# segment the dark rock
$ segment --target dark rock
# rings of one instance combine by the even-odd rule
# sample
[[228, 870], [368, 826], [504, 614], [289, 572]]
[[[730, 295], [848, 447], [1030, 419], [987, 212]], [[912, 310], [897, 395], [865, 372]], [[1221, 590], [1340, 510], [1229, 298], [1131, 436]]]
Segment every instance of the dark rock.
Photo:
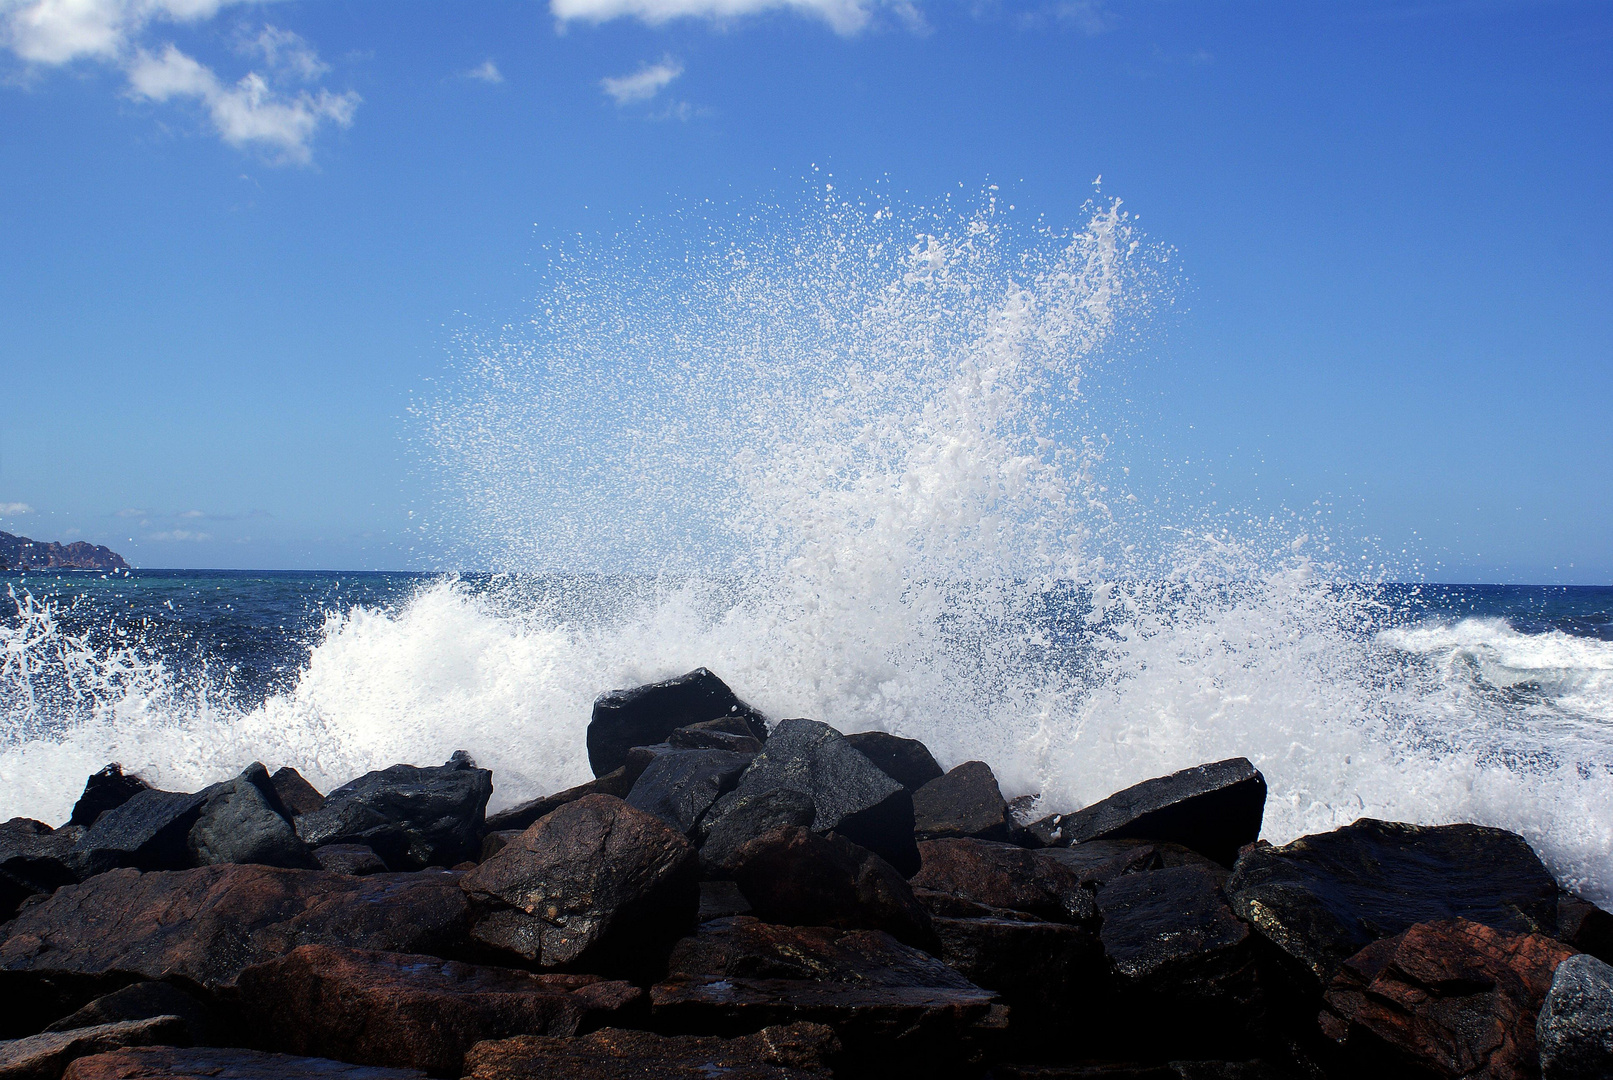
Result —
[[829, 1062], [841, 1049], [832, 1029], [822, 1025], [799, 1023], [765, 1028], [757, 1033], [729, 1039], [693, 1036], [666, 1036], [640, 1031], [606, 1029], [578, 1039], [530, 1036], [480, 1044], [467, 1058], [467, 1080], [635, 1080], [649, 1077], [683, 1080], [830, 1080]]
[[1321, 1075], [1313, 1070], [1293, 1069], [1258, 1059], [1235, 1061], [1198, 1059], [1171, 1061], [1162, 1063], [1118, 1062], [1084, 1065], [1011, 1064], [993, 1066], [992, 1080], [1295, 1080]]
[[0, 921], [9, 918], [28, 897], [47, 895], [63, 885], [75, 883], [78, 879], [70, 864], [69, 853], [84, 831], [83, 827], [67, 826], [55, 831], [44, 823], [24, 818], [15, 818], [0, 826]]
[[188, 845], [189, 830], [200, 814], [207, 797], [200, 793], [176, 793], [147, 788], [137, 792], [121, 804], [100, 814], [70, 852], [69, 858], [80, 877], [87, 877], [120, 867], [131, 867], [145, 871], [182, 869], [191, 866], [192, 854]]
[[1558, 964], [1536, 1023], [1536, 1037], [1544, 1080], [1602, 1080], [1613, 1075], [1613, 967], [1594, 957], [1580, 953]]
[[765, 747], [742, 776], [734, 792], [712, 809], [714, 828], [729, 809], [725, 801], [785, 788], [805, 793], [814, 800], [815, 816], [810, 828], [822, 834], [833, 830], [880, 855], [905, 875], [917, 871], [918, 857], [913, 834], [912, 797], [902, 786], [879, 769], [834, 729], [818, 721], [788, 718], [778, 723]]
[[596, 699], [587, 733], [587, 744], [591, 768], [598, 777], [625, 765], [628, 749], [662, 742], [676, 729], [704, 721], [734, 716], [746, 720], [749, 733], [763, 741], [768, 737], [764, 718], [734, 695], [724, 682], [704, 667], [677, 678], [630, 689], [610, 691]]
[[411, 870], [429, 866], [450, 866], [479, 855], [486, 805], [492, 791], [491, 772], [477, 768], [459, 753], [444, 766], [427, 768], [399, 765], [367, 774], [331, 792], [320, 809], [297, 817], [296, 832], [304, 842], [314, 847], [335, 843], [362, 843], [372, 848], [394, 870]]
[[1318, 992], [1342, 962], [1375, 940], [1403, 932], [1418, 922], [1460, 917], [1512, 932], [1552, 934], [1555, 930], [1559, 887], [1523, 839], [1503, 830], [1468, 824], [1427, 827], [1363, 819], [1332, 832], [1307, 836], [1281, 847], [1257, 846], [1244, 852], [1225, 887], [1235, 911], [1314, 978]]
[[916, 791], [927, 783], [943, 775], [943, 771], [926, 746], [918, 740], [904, 738], [883, 732], [874, 731], [846, 735], [847, 741], [887, 775], [894, 779], [911, 793]]
[[335, 1057], [363, 1064], [419, 1069], [436, 1076], [459, 1076], [466, 1051], [479, 1041], [519, 1035], [569, 1035], [604, 1025], [643, 996], [639, 987], [582, 974], [545, 974], [447, 961], [428, 956], [302, 945], [285, 956], [244, 969], [238, 979], [239, 1004], [246, 1026], [258, 1046], [301, 1055]]
[[472, 935], [479, 941], [545, 967], [590, 966], [592, 970], [629, 970], [656, 956], [695, 923], [699, 899], [697, 854], [684, 836], [661, 820], [609, 796], [596, 794], [562, 805], [464, 878], [463, 889], [480, 907]]
[[701, 923], [716, 918], [753, 914], [753, 908], [736, 883], [730, 880], [702, 880], [700, 884], [700, 900], [698, 918]]
[[174, 1017], [183, 1021], [184, 1031], [178, 1045], [207, 1041], [214, 1026], [207, 1005], [191, 994], [168, 982], [142, 981], [95, 999], [85, 1006], [45, 1027], [46, 1032], [68, 1031], [80, 1028], [163, 1017]]
[[729, 714], [714, 719], [688, 724], [676, 730], [688, 733], [722, 733], [756, 739], [764, 743], [768, 735], [764, 725], [759, 728], [750, 720], [750, 714], [742, 712]]
[[988, 907], [1028, 913], [1042, 919], [1065, 922], [1089, 922], [1097, 917], [1093, 896], [1079, 870], [1058, 859], [1055, 852], [1029, 850], [1008, 844], [968, 838], [928, 840], [919, 845], [923, 866], [911, 880], [912, 886]]
[[630, 775], [625, 766], [607, 774], [554, 794], [525, 802], [487, 817], [485, 827], [488, 832], [522, 831], [560, 806], [591, 794], [604, 794], [619, 798], [625, 798], [639, 774]]
[[1168, 845], [1130, 840], [1098, 840], [1079, 844], [1066, 848], [1048, 848], [1041, 855], [1066, 867], [1084, 884], [1096, 888], [1125, 874], [1144, 872], [1162, 868], [1166, 865], [1165, 853], [1172, 854], [1171, 865], [1182, 865], [1189, 855], [1205, 863], [1209, 861], [1177, 845]]
[[176, 872], [139, 873], [131, 869], [116, 870], [59, 890], [47, 900], [22, 912], [0, 940], [0, 985], [15, 993], [65, 981], [104, 986], [111, 979], [182, 977], [205, 987], [231, 983], [242, 968], [284, 953], [303, 943], [454, 956], [467, 945], [469, 909], [457, 875], [442, 871], [414, 874], [382, 874], [363, 877], [252, 865], [228, 864]]
[[1573, 953], [1567, 946], [1541, 935], [1509, 933], [1462, 918], [1417, 924], [1398, 936], [1378, 940], [1344, 962], [1326, 990], [1320, 1023], [1323, 1033], [1340, 1045], [1353, 1070], [1389, 1071], [1410, 1070], [1426, 1075], [1450, 1078], [1520, 1078], [1537, 1074], [1536, 1020], [1558, 965]]
[[131, 1046], [182, 1043], [186, 1037], [185, 1025], [178, 1017], [163, 1016], [147, 1019], [110, 1023], [64, 1031], [43, 1033], [18, 1040], [0, 1042], [0, 1078], [7, 1080], [57, 1080], [70, 1063], [79, 1058]]
[[275, 772], [271, 778], [271, 783], [288, 817], [292, 818], [321, 809], [325, 797], [305, 779], [295, 768], [284, 766]]
[[704, 749], [721, 750], [739, 754], [753, 755], [763, 749], [764, 741], [749, 734], [738, 734], [701, 725], [694, 725], [675, 730], [666, 739], [667, 744], [676, 749]]
[[1040, 1036], [1036, 1041], [1062, 1041], [1069, 1035], [1063, 1022], [1046, 1031], [1041, 1026], [1070, 1015], [1089, 1015], [1100, 996], [1107, 991], [1107, 967], [1103, 948], [1093, 928], [1038, 920], [1016, 913], [1006, 913], [1010, 917], [933, 918], [932, 925], [941, 942], [940, 958], [974, 984], [999, 993], [1010, 1007], [1016, 1045]]
[[629, 805], [657, 816], [688, 836], [717, 798], [732, 789], [754, 756], [717, 749], [692, 750], [677, 750], [661, 755], [645, 769], [625, 799]]
[[939, 948], [927, 911], [917, 902], [906, 880], [883, 859], [838, 835], [820, 836], [801, 826], [781, 826], [745, 844], [737, 854], [732, 876], [759, 917], [778, 924], [881, 930], [910, 946], [938, 954]]
[[746, 795], [729, 796], [719, 800], [702, 826], [706, 834], [700, 848], [701, 872], [707, 876], [724, 877], [731, 874], [739, 851], [747, 842], [775, 828], [788, 825], [811, 826], [816, 817], [816, 807], [811, 795], [788, 787]]
[[235, 1048], [201, 1048], [149, 1047], [122, 1050], [80, 1058], [69, 1066], [62, 1080], [425, 1080], [424, 1074], [414, 1070], [391, 1069], [357, 1065], [326, 1059], [296, 1057]]
[[275, 866], [312, 868], [316, 866], [307, 846], [298, 837], [265, 768], [256, 762], [235, 779], [205, 789], [200, 813], [188, 832], [187, 845], [191, 853], [191, 864], [252, 863]]
[[485, 862], [504, 848], [512, 841], [521, 835], [524, 830], [520, 829], [508, 829], [488, 832], [484, 835], [482, 847], [478, 862]]
[[632, 783], [636, 783], [649, 766], [659, 757], [672, 752], [674, 748], [669, 743], [664, 742], [655, 744], [630, 748], [623, 768], [626, 777], [630, 782], [629, 791]]
[[958, 766], [941, 777], [928, 782], [913, 794], [915, 832], [920, 840], [954, 837], [975, 837], [995, 840], [1007, 837], [1009, 826], [1007, 806], [992, 770], [984, 762], [972, 761]]
[[1576, 895], [1565, 892], [1558, 897], [1556, 937], [1561, 941], [1604, 962], [1613, 963], [1613, 915]]
[[388, 872], [386, 864], [370, 847], [360, 844], [332, 844], [313, 849], [312, 856], [319, 868], [328, 872], [350, 875], [365, 875]]
[[1263, 777], [1246, 758], [1236, 758], [1195, 767], [1140, 783], [1074, 813], [1047, 817], [1031, 827], [1043, 844], [1064, 846], [1097, 839], [1139, 839], [1179, 843], [1229, 867], [1243, 845], [1255, 842], [1259, 834], [1267, 788]]
[[68, 825], [89, 827], [105, 812], [123, 804], [140, 791], [148, 789], [149, 785], [137, 776], [126, 776], [119, 764], [113, 762], [88, 778], [83, 792], [73, 808]]

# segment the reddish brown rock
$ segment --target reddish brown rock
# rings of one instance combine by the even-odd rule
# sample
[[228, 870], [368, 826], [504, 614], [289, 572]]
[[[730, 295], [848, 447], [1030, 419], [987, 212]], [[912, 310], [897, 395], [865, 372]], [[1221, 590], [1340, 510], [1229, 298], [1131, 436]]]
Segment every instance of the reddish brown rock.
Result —
[[1357, 1069], [1414, 1069], [1422, 1075], [1477, 1080], [1527, 1080], [1539, 1076], [1536, 1021], [1556, 969], [1574, 950], [1543, 935], [1512, 933], [1463, 919], [1419, 923], [1398, 936], [1377, 940], [1344, 962], [1326, 990], [1320, 1025]]
[[289, 817], [295, 817], [316, 811], [324, 805], [325, 797], [304, 778], [294, 767], [286, 766], [276, 771], [271, 778], [273, 788]]
[[1009, 844], [969, 838], [954, 838], [920, 842], [921, 869], [911, 880], [912, 886], [987, 907], [1017, 911], [1056, 921], [1085, 922], [1094, 919], [1096, 908], [1080, 868], [1069, 865], [1050, 852], [1025, 849]]
[[241, 1012], [255, 1044], [267, 1049], [317, 1057], [335, 1057], [362, 1064], [420, 1069], [436, 1076], [458, 1076], [465, 1052], [478, 1041], [521, 1035], [569, 1036], [607, 1023], [643, 995], [637, 987], [584, 974], [537, 974], [512, 969], [459, 963], [428, 956], [302, 945], [284, 957], [246, 968], [237, 979]]
[[130, 1046], [139, 1046], [186, 1041], [185, 1023], [177, 1016], [161, 1016], [139, 1020], [109, 1023], [57, 1032], [48, 1032], [12, 1041], [0, 1042], [0, 1078], [7, 1080], [56, 1080], [71, 1061], [78, 1058]]
[[829, 1062], [841, 1049], [832, 1029], [816, 1024], [798, 1023], [765, 1028], [754, 1034], [729, 1039], [689, 1036], [665, 1036], [639, 1031], [607, 1029], [582, 1038], [522, 1037], [479, 1044], [467, 1058], [467, 1080], [626, 1080], [652, 1077], [670, 1080], [829, 1080]]
[[152, 1047], [117, 1051], [79, 1058], [67, 1068], [62, 1080], [424, 1080], [424, 1074], [417, 1071], [358, 1065], [327, 1059], [298, 1057], [234, 1048], [203, 1048]]

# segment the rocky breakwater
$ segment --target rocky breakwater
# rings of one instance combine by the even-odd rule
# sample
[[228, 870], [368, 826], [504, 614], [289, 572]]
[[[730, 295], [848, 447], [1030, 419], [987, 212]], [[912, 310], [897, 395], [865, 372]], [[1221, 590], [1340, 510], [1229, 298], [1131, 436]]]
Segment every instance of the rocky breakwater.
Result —
[[1217, 761], [1134, 786], [1071, 814], [1035, 815], [1032, 797], [1006, 801], [988, 764], [964, 761], [945, 771], [922, 744], [881, 732], [845, 734], [809, 718], [769, 722], [703, 669], [678, 679], [601, 696], [588, 735], [593, 781], [486, 816], [494, 778], [461, 752], [439, 767], [392, 766], [321, 795], [292, 770], [258, 766], [197, 793], [161, 791], [111, 765], [90, 778], [69, 822], [58, 828], [19, 818], [0, 828], [0, 1077], [468, 1078], [1033, 1078], [1584, 1078], [1613, 1076], [1613, 916], [1560, 888], [1521, 837], [1477, 825], [1418, 826], [1367, 820], [1278, 847], [1259, 841], [1266, 781], [1248, 760]]

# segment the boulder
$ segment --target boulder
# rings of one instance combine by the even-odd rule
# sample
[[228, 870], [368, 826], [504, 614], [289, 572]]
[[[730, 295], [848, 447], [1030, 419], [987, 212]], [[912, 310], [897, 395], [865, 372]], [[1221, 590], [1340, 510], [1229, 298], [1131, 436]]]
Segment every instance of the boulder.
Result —
[[299, 1057], [234, 1048], [180, 1048], [164, 1046], [120, 1050], [80, 1058], [67, 1067], [62, 1080], [425, 1080], [425, 1075], [419, 1071], [358, 1065], [328, 1059]]
[[984, 762], [970, 761], [956, 767], [941, 777], [931, 780], [913, 793], [915, 832], [920, 840], [952, 837], [977, 837], [985, 839], [1006, 839], [1010, 824], [1006, 804], [992, 770]]
[[625, 799], [638, 775], [630, 776], [625, 766], [605, 775], [557, 793], [524, 802], [486, 817], [485, 828], [488, 833], [511, 831], [518, 832], [525, 829], [560, 806], [591, 794], [604, 794]]
[[784, 788], [804, 793], [813, 798], [815, 813], [811, 828], [820, 833], [835, 831], [880, 855], [905, 875], [918, 870], [918, 857], [913, 834], [912, 796], [827, 724], [806, 719], [785, 719], [776, 726], [765, 747], [741, 777], [735, 790], [713, 807], [713, 829], [730, 808], [724, 802]]
[[370, 847], [360, 844], [332, 844], [313, 849], [312, 856], [319, 868], [328, 872], [352, 875], [364, 875], [388, 872], [386, 864]]
[[811, 795], [788, 787], [729, 798], [720, 799], [701, 826], [705, 834], [700, 849], [701, 872], [710, 877], [726, 877], [731, 874], [739, 851], [746, 843], [782, 825], [810, 826], [816, 818], [816, 807]]
[[1332, 832], [1307, 836], [1280, 847], [1256, 846], [1243, 853], [1225, 887], [1235, 911], [1313, 978], [1312, 991], [1321, 991], [1341, 963], [1377, 939], [1401, 933], [1419, 922], [1460, 917], [1511, 932], [1552, 934], [1555, 930], [1559, 888], [1526, 842], [1511, 832], [1469, 824], [1428, 827], [1362, 819]]
[[150, 786], [139, 777], [125, 775], [120, 765], [113, 762], [88, 778], [83, 792], [73, 809], [67, 825], [89, 827], [106, 811], [122, 805], [139, 792]]
[[942, 776], [943, 771], [923, 742], [877, 731], [846, 735], [847, 741], [887, 775], [895, 780], [910, 792], [915, 792], [927, 783]]
[[991, 1080], [1296, 1080], [1321, 1076], [1315, 1068], [1295, 1068], [1287, 1064], [1276, 1064], [1260, 1059], [1230, 1061], [1196, 1059], [1170, 1061], [1161, 1063], [1108, 1061], [1084, 1065], [1049, 1065], [1041, 1063], [1015, 1063], [994, 1065]]
[[206, 987], [230, 984], [244, 967], [283, 954], [301, 943], [454, 956], [466, 948], [470, 910], [456, 874], [443, 871], [361, 877], [254, 865], [228, 864], [182, 871], [144, 873], [122, 868], [61, 889], [8, 924], [0, 944], [0, 984], [22, 993], [27, 988], [77, 982], [103, 993], [133, 976], [158, 980], [177, 976]]
[[937, 954], [940, 947], [925, 909], [917, 902], [905, 878], [876, 854], [835, 834], [825, 837], [799, 826], [781, 826], [745, 844], [736, 855], [733, 877], [758, 917], [773, 923], [859, 929], [883, 930], [901, 942]]
[[704, 724], [697, 724], [676, 729], [666, 739], [667, 744], [676, 749], [708, 749], [750, 755], [760, 752], [764, 744], [762, 740], [748, 733], [738, 734]]
[[700, 900], [698, 912], [698, 921], [703, 922], [716, 918], [753, 914], [752, 907], [736, 883], [730, 880], [701, 880], [700, 885]]
[[69, 853], [85, 830], [80, 826], [68, 826], [55, 830], [41, 822], [24, 818], [15, 818], [0, 825], [0, 921], [10, 917], [24, 900], [32, 896], [47, 895], [63, 885], [75, 883], [78, 879], [70, 864]]
[[1016, 912], [1005, 911], [980, 917], [934, 917], [931, 924], [941, 943], [940, 959], [977, 986], [999, 993], [1010, 1008], [1016, 1046], [1029, 1039], [1059, 1041], [1069, 1036], [1065, 1022], [1046, 1030], [1045, 1024], [1074, 1015], [1088, 1015], [1108, 988], [1107, 967], [1103, 948], [1094, 928], [1046, 921]]
[[187, 1034], [183, 1021], [173, 1016], [162, 1016], [148, 1019], [110, 1023], [64, 1031], [43, 1033], [22, 1039], [0, 1042], [0, 1077], [4, 1080], [57, 1080], [74, 1059], [131, 1046], [183, 1043]]
[[1613, 963], [1613, 915], [1578, 896], [1564, 891], [1558, 898], [1556, 936], [1558, 940], [1605, 962]]
[[734, 787], [754, 756], [717, 749], [678, 749], [660, 756], [646, 768], [625, 798], [629, 805], [660, 818], [687, 836], [693, 834], [697, 824], [716, 800]]
[[1570, 949], [1545, 935], [1509, 933], [1462, 918], [1416, 924], [1404, 933], [1372, 943], [1343, 963], [1324, 994], [1320, 1025], [1324, 1034], [1340, 1046], [1352, 1071], [1396, 1072], [1407, 1070], [1434, 1077], [1509, 1080], [1537, 1075], [1536, 1020], [1559, 964], [1573, 954]]
[[1078, 923], [1096, 921], [1096, 908], [1092, 892], [1078, 870], [1063, 863], [1056, 852], [1027, 850], [1010, 844], [967, 838], [923, 841], [919, 846], [923, 866], [910, 882], [916, 888], [968, 901], [989, 908], [1023, 912], [1046, 920]]
[[544, 967], [589, 966], [591, 970], [632, 970], [651, 960], [695, 924], [699, 895], [697, 854], [682, 833], [659, 819], [610, 796], [594, 794], [561, 806], [463, 878], [463, 889], [479, 908], [472, 932], [476, 940]]
[[182, 1037], [176, 1037], [178, 1046], [207, 1041], [214, 1027], [208, 1006], [196, 997], [171, 983], [158, 981], [141, 981], [95, 999], [83, 1007], [45, 1027], [44, 1032], [60, 1032], [102, 1025], [147, 1020], [159, 1017], [178, 1018], [183, 1024]]
[[324, 802], [324, 797], [294, 767], [284, 766], [271, 775], [271, 783], [288, 817], [293, 818], [320, 809]]
[[212, 865], [224, 863], [255, 863], [274, 866], [312, 868], [316, 866], [307, 846], [299, 839], [265, 767], [255, 762], [236, 779], [212, 786], [201, 793], [204, 799], [200, 812], [186, 837], [192, 865]]
[[369, 846], [394, 870], [413, 870], [428, 866], [450, 866], [476, 857], [480, 849], [487, 802], [492, 792], [491, 772], [478, 768], [461, 750], [443, 766], [424, 768], [401, 764], [365, 775], [331, 792], [320, 809], [296, 817], [296, 834], [313, 848], [334, 843], [360, 843]]
[[355, 1063], [418, 1069], [437, 1076], [459, 1076], [466, 1051], [479, 1041], [519, 1035], [570, 1035], [604, 1025], [643, 996], [638, 987], [582, 974], [544, 974], [441, 960], [435, 957], [304, 945], [279, 958], [246, 968], [237, 979], [239, 1010], [259, 1047], [302, 1055], [341, 1058]]
[[144, 787], [120, 804], [102, 812], [70, 851], [68, 857], [78, 876], [85, 878], [123, 866], [147, 871], [184, 869], [191, 866], [193, 856], [188, 843], [190, 829], [200, 815], [207, 796], [200, 793], [179, 793]]
[[1074, 813], [1049, 816], [1030, 827], [1038, 839], [1047, 846], [1065, 846], [1097, 839], [1136, 839], [1174, 842], [1186, 846], [1229, 868], [1243, 845], [1254, 842], [1259, 835], [1267, 789], [1263, 776], [1246, 758], [1232, 758], [1142, 782]]
[[668, 1036], [640, 1031], [606, 1029], [578, 1039], [529, 1036], [479, 1044], [467, 1058], [466, 1080], [637, 1080], [648, 1077], [688, 1080], [831, 1080], [829, 1063], [841, 1049], [832, 1029], [820, 1024], [798, 1023], [765, 1028], [754, 1034], [729, 1039], [693, 1036]]
[[520, 829], [510, 829], [487, 832], [484, 836], [479, 862], [485, 862], [521, 835], [524, 830]]
[[704, 721], [732, 717], [745, 721], [750, 735], [763, 740], [768, 737], [764, 717], [736, 697], [723, 681], [704, 667], [677, 678], [630, 689], [610, 691], [596, 699], [586, 737], [590, 764], [596, 776], [602, 776], [624, 765], [629, 748], [661, 743], [676, 729]]
[[1150, 871], [1170, 865], [1183, 865], [1194, 861], [1206, 865], [1217, 865], [1179, 845], [1161, 844], [1132, 840], [1097, 840], [1066, 847], [1042, 849], [1041, 856], [1064, 866], [1089, 888], [1096, 888], [1125, 874]]
[[1600, 1080], [1613, 1075], [1613, 966], [1585, 953], [1569, 957], [1557, 966], [1536, 1023], [1536, 1038], [1544, 1080]]

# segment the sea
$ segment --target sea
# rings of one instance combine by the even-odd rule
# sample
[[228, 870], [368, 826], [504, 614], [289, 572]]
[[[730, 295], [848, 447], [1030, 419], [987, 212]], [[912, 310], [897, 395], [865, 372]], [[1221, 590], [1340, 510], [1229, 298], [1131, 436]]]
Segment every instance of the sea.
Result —
[[986, 760], [1007, 796], [1036, 795], [1047, 813], [1073, 810], [1144, 779], [1212, 760], [1244, 755], [1268, 778], [1263, 837], [1277, 844], [1366, 817], [1430, 824], [1471, 821], [1521, 832], [1566, 887], [1613, 904], [1613, 587], [1434, 584], [1321, 506], [1228, 505], [1188, 466], [1161, 466], [1141, 398], [1158, 321], [1174, 302], [1173, 255], [1108, 198], [1069, 228], [1014, 216], [993, 190], [913, 208], [877, 189], [847, 195], [824, 183], [798, 200], [740, 210], [706, 207], [549, 250], [531, 306], [502, 326], [467, 328], [450, 343], [444, 373], [410, 406], [408, 445], [421, 469], [415, 560], [430, 572], [14, 571], [0, 574], [0, 813], [63, 823], [89, 774], [112, 761], [164, 788], [195, 790], [250, 765], [293, 766], [323, 791], [391, 763], [439, 764], [461, 748], [494, 773], [493, 809], [586, 780], [585, 731], [596, 695], [708, 666], [766, 716], [818, 718], [844, 731], [883, 730], [923, 740], [944, 766]]

